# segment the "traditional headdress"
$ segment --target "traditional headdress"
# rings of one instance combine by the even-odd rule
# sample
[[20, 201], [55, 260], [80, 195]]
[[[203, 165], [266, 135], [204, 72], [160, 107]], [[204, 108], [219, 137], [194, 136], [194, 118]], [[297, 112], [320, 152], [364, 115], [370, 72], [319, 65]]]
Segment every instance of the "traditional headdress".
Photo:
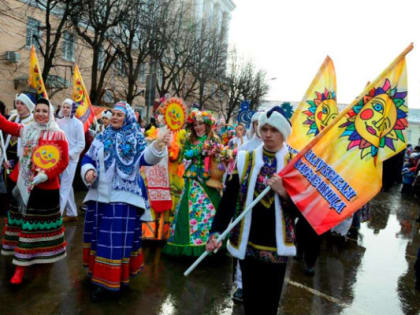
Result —
[[19, 93], [21, 94], [17, 94], [15, 100], [18, 101], [18, 100], [25, 104], [31, 114], [33, 111], [35, 106], [34, 101], [29, 94], [23, 93]]
[[267, 124], [277, 129], [283, 136], [285, 141], [291, 133], [291, 124], [282, 108], [279, 106], [275, 106], [268, 111], [261, 114], [259, 118], [259, 122], [258, 129], [261, 134], [261, 127]]
[[250, 140], [254, 135], [254, 134], [258, 134], [256, 135], [259, 136], [259, 131], [258, 129], [254, 129], [253, 123], [256, 121], [258, 122], [259, 118], [263, 112], [259, 111], [256, 111], [251, 118], [251, 124], [249, 130], [247, 131], [247, 135]]
[[136, 121], [135, 113], [128, 103], [122, 101], [114, 104], [114, 110], [119, 110], [125, 113], [125, 118], [121, 129], [106, 128], [104, 132], [99, 134], [95, 139], [90, 148], [88, 154], [99, 162], [99, 148], [103, 146], [104, 156], [104, 165], [106, 171], [113, 166], [116, 169], [112, 181], [112, 187], [114, 190], [127, 191], [140, 195], [142, 194], [138, 184], [140, 173], [138, 172], [141, 155], [147, 145]]
[[207, 125], [211, 127], [215, 126], [216, 121], [212, 114], [210, 112], [206, 111], [202, 111], [194, 109], [190, 113], [187, 119], [187, 126], [191, 128], [194, 122], [196, 121], [203, 122]]
[[72, 100], [73, 99], [66, 98], [63, 102], [63, 104], [67, 104], [71, 106], [71, 111], [70, 116], [71, 118], [74, 117], [75, 114], [77, 109], [77, 103]]
[[49, 119], [47, 123], [41, 124], [34, 120], [28, 125], [24, 127], [21, 136], [21, 152], [25, 152], [20, 156], [19, 163], [19, 175], [17, 185], [24, 203], [26, 206], [29, 196], [29, 192], [28, 188], [31, 183], [32, 169], [32, 155], [38, 144], [40, 138], [51, 140], [61, 140], [65, 139], [65, 134], [59, 127], [56, 122], [54, 116], [54, 110], [49, 100], [40, 97], [35, 105], [44, 104], [49, 107]]

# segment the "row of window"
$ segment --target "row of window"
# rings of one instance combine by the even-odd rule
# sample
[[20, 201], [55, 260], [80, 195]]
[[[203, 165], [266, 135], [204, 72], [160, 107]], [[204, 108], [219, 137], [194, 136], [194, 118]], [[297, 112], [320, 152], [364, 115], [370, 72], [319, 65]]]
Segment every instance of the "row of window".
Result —
[[[29, 17], [27, 22], [26, 39], [26, 47], [30, 48], [33, 44], [39, 50], [39, 42], [42, 37], [42, 33], [40, 28], [41, 24], [39, 20]], [[75, 61], [75, 35], [69, 32], [65, 31], [63, 33], [62, 51], [62, 55], [63, 59], [73, 62]], [[119, 75], [125, 75], [126, 73], [123, 60], [120, 57], [115, 64], [115, 68], [118, 72]], [[139, 81], [143, 83], [146, 81], [146, 64], [141, 64], [139, 74]], [[103, 49], [99, 52], [99, 60], [98, 65], [100, 70], [104, 67], [105, 57], [105, 53]], [[157, 78], [161, 76], [158, 68]]]
[[[40, 45], [39, 44], [40, 39], [42, 38], [41, 25], [40, 21], [29, 16], [27, 23], [26, 36], [26, 47], [30, 48], [33, 45], [38, 49]], [[73, 34], [64, 30], [63, 35], [62, 52], [62, 56], [65, 60], [73, 62], [75, 57], [75, 39]]]

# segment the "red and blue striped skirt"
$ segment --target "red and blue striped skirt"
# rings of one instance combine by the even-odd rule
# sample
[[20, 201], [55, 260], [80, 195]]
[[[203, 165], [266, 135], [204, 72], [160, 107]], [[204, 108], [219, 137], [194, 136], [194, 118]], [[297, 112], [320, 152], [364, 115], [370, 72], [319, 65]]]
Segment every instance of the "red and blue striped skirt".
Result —
[[142, 243], [142, 223], [140, 218], [144, 210], [128, 204], [122, 203], [104, 203], [89, 201], [87, 204], [83, 240], [84, 244], [83, 255], [83, 263], [89, 270], [89, 274], [93, 283], [109, 290], [118, 291], [122, 285], [128, 285], [131, 276], [137, 275], [143, 267], [143, 255], [141, 247]]

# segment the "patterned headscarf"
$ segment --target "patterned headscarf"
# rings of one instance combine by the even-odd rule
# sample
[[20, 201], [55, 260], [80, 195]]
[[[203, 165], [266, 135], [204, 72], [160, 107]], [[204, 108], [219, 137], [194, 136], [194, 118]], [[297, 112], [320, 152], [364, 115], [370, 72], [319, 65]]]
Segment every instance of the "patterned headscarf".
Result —
[[104, 156], [104, 161], [105, 171], [115, 164], [115, 172], [112, 185], [113, 189], [118, 190], [129, 191], [135, 193], [139, 193], [138, 188], [139, 164], [142, 152], [145, 150], [146, 144], [144, 137], [137, 124], [134, 111], [128, 103], [122, 101], [114, 104], [114, 110], [119, 110], [125, 113], [125, 118], [121, 129], [115, 129], [111, 127], [105, 129], [103, 133], [99, 134], [95, 139], [88, 154], [93, 157], [97, 157], [96, 149], [97, 145], [96, 140], [103, 144]]

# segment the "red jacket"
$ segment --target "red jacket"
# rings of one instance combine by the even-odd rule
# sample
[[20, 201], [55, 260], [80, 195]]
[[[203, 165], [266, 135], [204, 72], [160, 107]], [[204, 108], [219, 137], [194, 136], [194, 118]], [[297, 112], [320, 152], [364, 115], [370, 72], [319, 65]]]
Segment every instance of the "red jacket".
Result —
[[[60, 185], [59, 176], [66, 168], [69, 162], [68, 149], [68, 143], [63, 131], [59, 130], [60, 131], [54, 131], [54, 136], [49, 139], [43, 139], [44, 131], [39, 138], [37, 147], [32, 151], [32, 170], [36, 176], [34, 161], [45, 164], [48, 168], [43, 168], [44, 172], [48, 176], [48, 180], [45, 182], [37, 185], [38, 189], [52, 190], [59, 189]], [[0, 115], [0, 129], [7, 133], [11, 134], [13, 136], [20, 136], [20, 132], [24, 125], [9, 121], [4, 116]], [[55, 147], [59, 153], [59, 158], [48, 160], [48, 156], [42, 156], [42, 150], [38, 150], [45, 145], [49, 145]], [[10, 175], [10, 179], [17, 183], [19, 172], [19, 163], [17, 163]]]

